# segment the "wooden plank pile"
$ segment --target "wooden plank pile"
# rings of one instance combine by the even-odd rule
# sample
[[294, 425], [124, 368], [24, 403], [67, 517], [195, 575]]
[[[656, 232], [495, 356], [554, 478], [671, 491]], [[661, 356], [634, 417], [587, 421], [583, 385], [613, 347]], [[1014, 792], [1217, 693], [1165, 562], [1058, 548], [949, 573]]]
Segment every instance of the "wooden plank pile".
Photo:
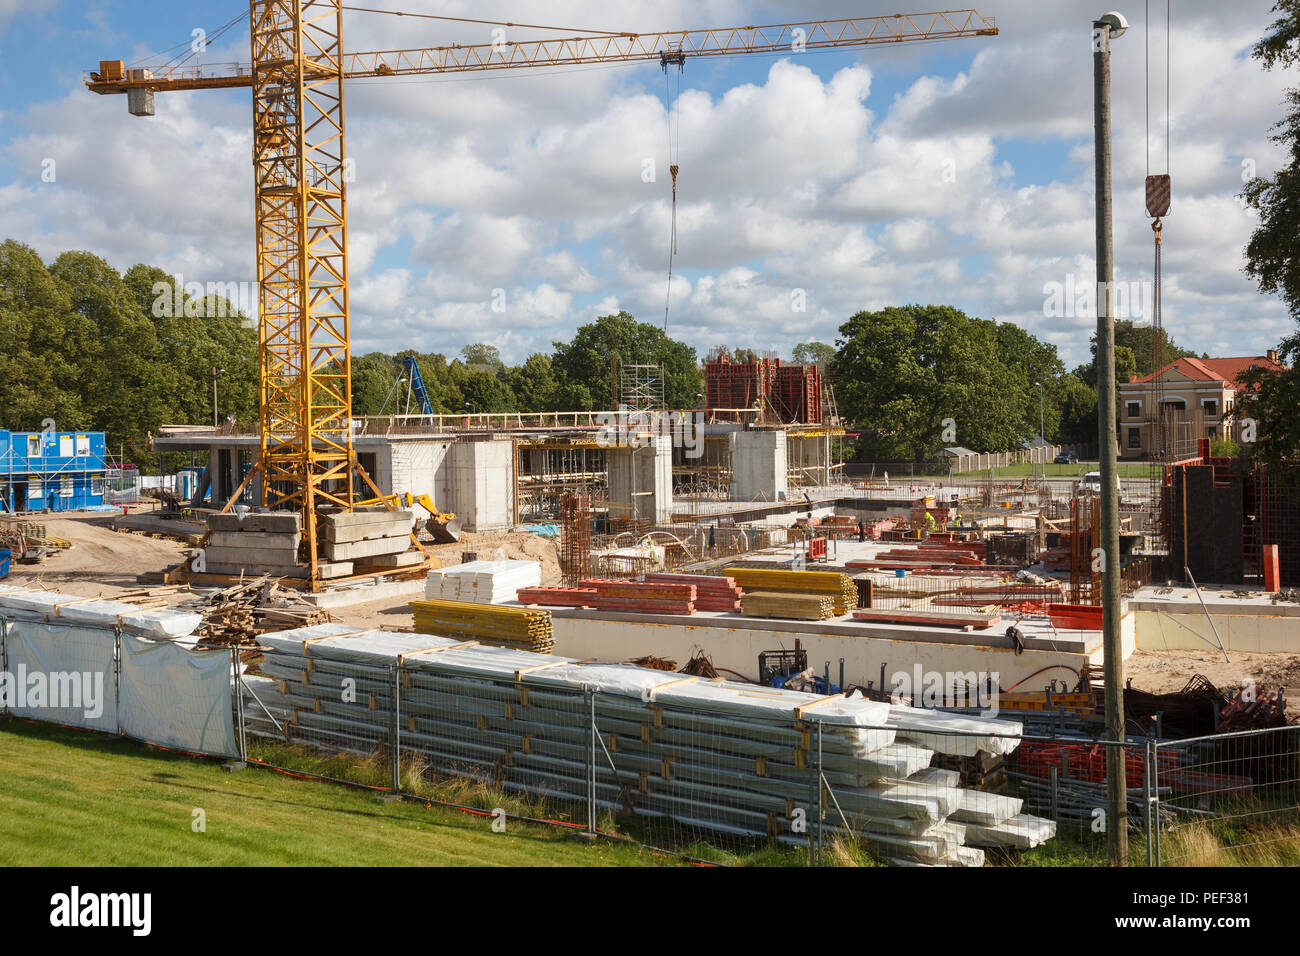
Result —
[[[940, 738], [934, 721], [858, 695], [829, 697], [618, 664], [588, 664], [499, 647], [465, 646], [450, 639], [374, 631], [358, 635], [346, 625], [330, 625], [267, 636], [264, 674], [244, 680], [246, 726], [250, 734], [368, 756], [400, 744], [402, 759], [417, 759], [435, 772], [490, 781], [501, 789], [583, 804], [594, 773], [595, 806], [712, 833], [806, 845], [810, 824], [824, 826], [832, 837], [847, 827], [889, 859], [934, 865], [982, 865], [984, 854], [971, 843], [1012, 840], [1029, 846], [1051, 837], [1053, 824], [1019, 813], [1019, 801], [967, 795], [953, 775], [930, 768], [936, 753], [985, 749], [1019, 726], [1003, 721], [962, 719], [978, 733]], [[345, 678], [355, 682], [355, 700], [341, 699], [338, 688]], [[812, 824], [810, 806], [823, 805], [825, 816]], [[600, 743], [593, 761], [593, 718]], [[933, 745], [916, 742], [916, 734], [935, 739]]]
[[695, 610], [700, 611], [734, 612], [740, 609], [740, 601], [743, 591], [731, 577], [719, 576], [655, 572], [644, 575], [647, 582], [660, 583], [692, 584], [696, 587]]
[[747, 592], [753, 590], [799, 594], [813, 594], [830, 597], [834, 601], [834, 615], [844, 615], [857, 605], [857, 590], [852, 578], [848, 574], [826, 571], [804, 571], [732, 567], [724, 570], [724, 574], [730, 577]]
[[692, 584], [638, 582], [621, 579], [585, 579], [578, 582], [579, 587], [595, 588], [594, 605], [598, 610], [620, 612], [638, 612], [681, 615], [692, 615], [695, 611], [696, 587]]
[[204, 621], [199, 627], [200, 642], [205, 644], [236, 645], [256, 644], [258, 636], [266, 633], [327, 623], [332, 620], [330, 614], [305, 600], [296, 588], [282, 586], [278, 578], [269, 574], [213, 592], [196, 602]]
[[824, 595], [750, 590], [744, 592], [742, 599], [742, 615], [749, 617], [784, 618], [806, 620], [824, 620], [835, 616], [833, 598]]
[[550, 611], [470, 602], [425, 600], [412, 602], [415, 629], [417, 633], [528, 650], [540, 654], [550, 654], [554, 644]]
[[915, 624], [941, 627], [986, 629], [997, 626], [1001, 621], [1000, 614], [959, 614], [929, 610], [922, 608], [873, 608], [853, 610], [853, 619], [881, 623]]

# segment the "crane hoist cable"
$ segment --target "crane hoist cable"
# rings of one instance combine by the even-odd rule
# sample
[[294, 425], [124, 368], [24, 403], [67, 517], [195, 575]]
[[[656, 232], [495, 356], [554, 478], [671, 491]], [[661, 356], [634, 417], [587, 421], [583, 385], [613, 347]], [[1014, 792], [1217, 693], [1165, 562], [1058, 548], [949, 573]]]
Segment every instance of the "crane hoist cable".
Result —
[[[679, 106], [681, 74], [684, 70], [685, 54], [679, 51], [660, 54], [661, 67], [665, 75], [666, 84], [665, 101], [668, 142], [669, 168], [671, 179], [671, 201], [667, 280], [664, 322], [664, 332], [667, 333], [671, 298], [674, 258], [677, 252], [676, 210], [677, 204], [677, 180], [680, 167], [680, 110]], [[676, 89], [674, 93], [672, 76], [669, 70], [670, 65], [677, 65]], [[678, 125], [674, 136], [674, 119]], [[672, 115], [676, 106], [676, 116]]]
[[1149, 54], [1150, 0], [1146, 0], [1146, 12], [1144, 28], [1145, 138], [1146, 160], [1145, 192], [1147, 213], [1151, 218], [1154, 246], [1152, 307], [1152, 382], [1154, 403], [1153, 416], [1154, 431], [1149, 451], [1163, 458], [1171, 449], [1173, 435], [1166, 435], [1163, 411], [1163, 382], [1159, 375], [1163, 365], [1163, 353], [1166, 337], [1163, 325], [1162, 300], [1162, 273], [1163, 217], [1168, 214], [1171, 200], [1170, 151], [1170, 112], [1169, 107], [1170, 73], [1169, 53], [1170, 45], [1171, 1], [1166, 0], [1165, 101], [1165, 131], [1164, 174], [1151, 174], [1150, 147], [1150, 71]]

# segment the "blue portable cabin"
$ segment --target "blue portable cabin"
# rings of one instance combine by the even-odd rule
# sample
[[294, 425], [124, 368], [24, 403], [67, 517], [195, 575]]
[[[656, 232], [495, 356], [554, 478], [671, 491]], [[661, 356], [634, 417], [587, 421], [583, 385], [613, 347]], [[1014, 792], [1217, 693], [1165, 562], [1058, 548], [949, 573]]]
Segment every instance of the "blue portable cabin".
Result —
[[12, 513], [31, 511], [70, 511], [103, 504], [105, 489], [106, 449], [104, 432], [28, 432], [0, 430], [0, 494], [6, 510]]

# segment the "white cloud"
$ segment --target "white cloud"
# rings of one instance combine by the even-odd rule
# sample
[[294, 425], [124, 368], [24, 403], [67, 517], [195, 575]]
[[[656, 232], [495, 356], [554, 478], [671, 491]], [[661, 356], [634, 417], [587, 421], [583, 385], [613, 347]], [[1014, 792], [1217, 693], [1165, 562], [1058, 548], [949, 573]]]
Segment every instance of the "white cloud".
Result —
[[[784, 350], [813, 337], [832, 342], [838, 325], [858, 310], [908, 302], [949, 302], [980, 316], [1013, 320], [1056, 343], [1069, 365], [1087, 356], [1088, 321], [1043, 316], [1043, 283], [1091, 276], [1093, 258], [1091, 68], [1086, 18], [1031, 0], [1004, 0], [998, 38], [953, 41], [941, 49], [967, 58], [936, 71], [922, 57], [936, 48], [875, 48], [821, 80], [799, 57], [762, 61], [763, 77], [710, 92], [690, 88], [695, 75], [729, 75], [716, 61], [687, 69], [675, 112], [667, 114], [658, 66], [368, 81], [349, 86], [348, 146], [357, 172], [349, 193], [353, 326], [358, 349], [419, 347], [453, 353], [469, 341], [494, 341], [511, 361], [569, 335], [577, 325], [622, 307], [650, 323], [663, 321], [670, 217], [667, 128], [680, 129], [678, 240], [669, 329], [702, 350], [719, 343]], [[122, 268], [143, 260], [200, 280], [250, 279], [254, 272], [248, 94], [159, 94], [157, 118], [128, 117], [122, 98], [89, 96], [78, 86], [4, 117], [9, 138], [0, 144], [18, 175], [0, 188], [0, 211], [7, 233], [51, 256], [67, 248], [90, 248]], [[1263, 350], [1292, 326], [1277, 301], [1260, 297], [1240, 269], [1252, 220], [1236, 200], [1245, 158], [1267, 175], [1282, 158], [1266, 136], [1281, 113], [1282, 73], [1266, 74], [1244, 52], [1270, 23], [1267, 0], [1231, 6], [1189, 0], [1175, 14], [1171, 76], [1174, 208], [1165, 229], [1165, 322], [1182, 345], [1213, 352]], [[1152, 242], [1140, 182], [1146, 168], [1141, 23], [1115, 45], [1115, 241], [1120, 277], [1149, 279]], [[548, 21], [627, 28], [780, 21], [777, 5], [714, 0], [621, 9], [589, 0], [561, 0], [546, 7]], [[348, 49], [389, 49], [438, 40], [483, 43], [488, 26], [423, 24], [357, 14], [348, 18]], [[1151, 138], [1153, 162], [1163, 165], [1163, 76], [1156, 70]], [[809, 0], [800, 16], [836, 15], [842, 4]], [[436, 5], [449, 15], [485, 16], [468, 2]], [[896, 96], [872, 95], [883, 79], [905, 77]], [[57, 182], [41, 182], [42, 160], [56, 159]], [[492, 311], [495, 289], [503, 289], [507, 309]], [[15, 2], [0, 0], [1, 29]], [[793, 310], [800, 289], [807, 311]]]

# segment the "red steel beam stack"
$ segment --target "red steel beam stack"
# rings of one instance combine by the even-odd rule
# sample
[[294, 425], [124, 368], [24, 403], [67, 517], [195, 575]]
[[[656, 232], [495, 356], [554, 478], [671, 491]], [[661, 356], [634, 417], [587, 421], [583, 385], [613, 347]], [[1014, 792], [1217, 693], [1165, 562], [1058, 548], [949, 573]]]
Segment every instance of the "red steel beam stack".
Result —
[[620, 579], [585, 579], [579, 582], [579, 587], [595, 589], [594, 606], [600, 610], [626, 612], [643, 612], [665, 614], [691, 615], [695, 612], [696, 587], [692, 584], [670, 584], [650, 582], [642, 583]]
[[696, 592], [694, 604], [696, 610], [703, 611], [736, 612], [740, 610], [740, 602], [743, 595], [743, 589], [736, 585], [731, 577], [665, 573], [646, 573], [645, 577], [646, 583], [677, 584], [687, 584], [694, 585]]
[[594, 605], [597, 591], [593, 588], [547, 587], [528, 587], [517, 589], [517, 599], [520, 603], [547, 606], [562, 606], [577, 607]]

